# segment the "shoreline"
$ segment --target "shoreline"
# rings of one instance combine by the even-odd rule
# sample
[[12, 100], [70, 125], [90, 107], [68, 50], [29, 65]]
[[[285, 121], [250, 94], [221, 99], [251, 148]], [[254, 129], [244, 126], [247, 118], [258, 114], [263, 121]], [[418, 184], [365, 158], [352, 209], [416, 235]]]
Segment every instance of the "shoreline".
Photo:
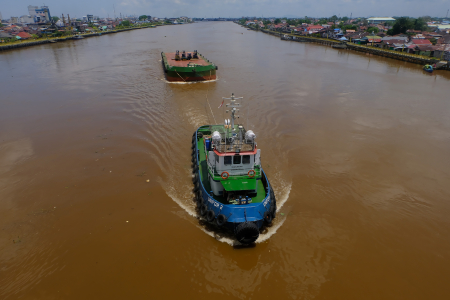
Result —
[[[50, 38], [46, 39], [44, 38], [16, 43], [12, 43], [4, 45], [0, 45], [0, 51], [6, 51], [15, 49], [40, 45], [57, 42], [61, 42], [69, 40], [73, 40], [74, 35], [70, 35], [72, 36]], [[113, 30], [102, 32], [79, 34], [77, 34], [85, 38], [110, 34], [127, 31], [150, 28], [155, 28], [159, 26], [167, 26], [162, 24], [153, 25], [138, 27]]]
[[[344, 43], [339, 41], [325, 38], [305, 36], [286, 33], [276, 32], [265, 29], [256, 30], [252, 28], [241, 25], [243, 28], [247, 28], [254, 31], [260, 31], [267, 34], [280, 37], [281, 40], [287, 40], [293, 42], [312, 42], [328, 46], [333, 45], [345, 45], [345, 48], [339, 49], [341, 50], [346, 49], [370, 54], [398, 60], [422, 65], [425, 64], [432, 64], [436, 63], [440, 65], [436, 70], [450, 70], [450, 62], [442, 60], [432, 59], [430, 57], [414, 54], [406, 53], [374, 47], [359, 45], [349, 42]], [[283, 38], [283, 36], [295, 37], [295, 39], [291, 39]]]

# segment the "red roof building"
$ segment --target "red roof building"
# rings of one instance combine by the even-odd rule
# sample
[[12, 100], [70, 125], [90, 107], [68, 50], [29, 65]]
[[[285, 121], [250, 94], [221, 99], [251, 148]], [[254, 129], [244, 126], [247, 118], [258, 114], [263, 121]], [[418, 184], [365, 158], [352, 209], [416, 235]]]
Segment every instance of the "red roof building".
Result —
[[432, 45], [432, 44], [429, 40], [425, 39], [412, 39], [412, 43], [418, 45]]
[[25, 32], [20, 32], [17, 34], [15, 35], [18, 36], [22, 39], [26, 39], [31, 38], [33, 37], [29, 34]]
[[324, 27], [320, 25], [310, 25], [307, 27], [307, 31], [316, 32], [320, 31], [320, 30], [324, 29]]

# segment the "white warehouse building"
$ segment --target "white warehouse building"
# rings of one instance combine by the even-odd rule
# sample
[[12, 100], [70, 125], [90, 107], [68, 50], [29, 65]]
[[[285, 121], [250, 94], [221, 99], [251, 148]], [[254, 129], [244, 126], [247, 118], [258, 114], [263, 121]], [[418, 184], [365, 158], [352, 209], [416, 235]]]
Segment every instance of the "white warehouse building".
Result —
[[397, 21], [393, 18], [389, 17], [370, 17], [372, 18], [368, 18], [367, 20], [369, 24], [378, 24], [387, 22], [392, 21]]

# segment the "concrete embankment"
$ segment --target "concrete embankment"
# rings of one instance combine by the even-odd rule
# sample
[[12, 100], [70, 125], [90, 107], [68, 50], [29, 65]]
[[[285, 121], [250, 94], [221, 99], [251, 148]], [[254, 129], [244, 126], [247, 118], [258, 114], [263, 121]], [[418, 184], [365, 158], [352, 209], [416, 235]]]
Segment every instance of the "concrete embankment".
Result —
[[283, 40], [287, 40], [297, 42], [309, 42], [334, 46], [334, 48], [345, 48], [349, 50], [357, 51], [399, 60], [423, 65], [428, 64], [436, 64], [436, 69], [446, 70], [450, 70], [450, 62], [446, 61], [441, 61], [425, 56], [390, 50], [374, 47], [356, 44], [349, 42], [345, 42], [324, 38], [305, 36], [293, 34], [282, 33], [263, 29], [259, 31], [279, 37]]
[[[19, 48], [45, 44], [49, 43], [60, 42], [69, 40], [73, 40], [73, 36], [66, 36], [68, 37], [51, 38], [47, 39], [43, 39], [30, 41], [26, 41], [18, 43], [13, 43], [4, 45], [0, 45], [0, 51], [15, 49]], [[95, 33], [79, 34], [85, 38], [96, 36], [99, 36], [107, 34], [111, 34], [120, 32], [147, 28], [155, 28], [153, 27], [139, 27], [135, 28], [130, 28], [115, 30], [107, 31], [99, 33]]]

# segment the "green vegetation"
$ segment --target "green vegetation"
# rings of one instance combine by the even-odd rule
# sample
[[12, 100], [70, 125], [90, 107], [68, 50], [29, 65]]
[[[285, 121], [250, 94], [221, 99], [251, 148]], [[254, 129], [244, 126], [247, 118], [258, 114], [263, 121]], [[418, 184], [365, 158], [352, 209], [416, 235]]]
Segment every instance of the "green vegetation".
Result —
[[365, 31], [371, 33], [373, 33], [371, 32], [377, 33], [379, 32], [379, 28], [377, 27], [370, 27]]
[[119, 24], [125, 27], [127, 27], [131, 26], [131, 24], [129, 20], [124, 20], [126, 21], [123, 21]]
[[348, 30], [353, 30], [357, 31], [358, 29], [359, 28], [355, 25], [353, 25], [347, 24], [349, 25], [344, 25], [339, 27], [345, 32]]
[[406, 17], [399, 17], [394, 24], [392, 29], [388, 30], [387, 34], [390, 35], [394, 35], [402, 33], [406, 33], [406, 31], [411, 29], [414, 30], [426, 31], [428, 28], [426, 22], [423, 18], [417, 18], [417, 19]]
[[56, 22], [59, 20], [59, 17], [55, 16], [53, 16], [52, 19], [55, 23]]
[[140, 16], [139, 17], [139, 21], [147, 20], [148, 18], [148, 16], [146, 15], [142, 15]]
[[428, 27], [425, 20], [422, 18], [418, 18], [414, 20], [414, 30], [418, 30], [425, 31], [429, 28]]
[[242, 18], [239, 20], [239, 24], [241, 25], [245, 25], [245, 22], [249, 20], [246, 18]]

